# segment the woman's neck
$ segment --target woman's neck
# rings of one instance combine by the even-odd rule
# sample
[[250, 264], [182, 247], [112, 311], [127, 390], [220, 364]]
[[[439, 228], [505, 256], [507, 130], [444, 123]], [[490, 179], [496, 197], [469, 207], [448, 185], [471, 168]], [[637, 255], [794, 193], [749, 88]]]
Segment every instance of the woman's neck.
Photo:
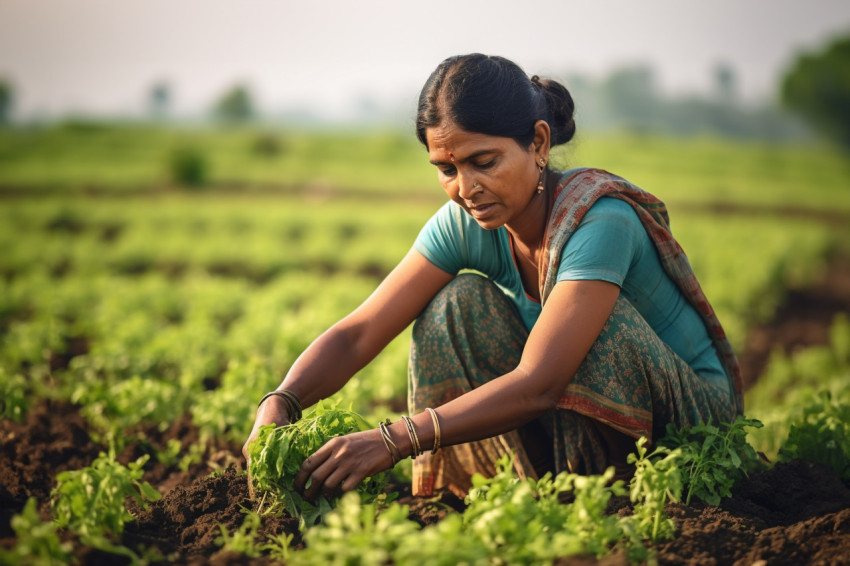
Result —
[[[505, 226], [513, 238], [515, 248], [519, 254], [539, 265], [539, 256], [543, 246], [543, 240], [548, 222], [551, 201], [553, 197], [554, 186], [547, 182], [546, 189], [541, 193], [533, 196], [526, 211], [517, 221]], [[551, 175], [547, 175], [547, 180]]]

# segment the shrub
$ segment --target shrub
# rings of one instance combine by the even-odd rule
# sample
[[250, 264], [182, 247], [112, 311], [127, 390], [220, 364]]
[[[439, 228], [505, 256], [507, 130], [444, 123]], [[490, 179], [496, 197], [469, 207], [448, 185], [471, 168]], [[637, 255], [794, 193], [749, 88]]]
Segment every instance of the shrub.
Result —
[[170, 154], [168, 165], [171, 180], [179, 185], [197, 188], [205, 185], [208, 179], [208, 162], [206, 156], [199, 150], [195, 148], [183, 147], [175, 150]]

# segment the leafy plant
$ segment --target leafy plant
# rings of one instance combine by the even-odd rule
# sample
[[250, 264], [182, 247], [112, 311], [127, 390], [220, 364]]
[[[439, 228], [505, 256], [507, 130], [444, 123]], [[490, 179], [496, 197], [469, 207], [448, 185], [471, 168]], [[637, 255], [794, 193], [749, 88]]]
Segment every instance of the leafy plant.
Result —
[[850, 480], [850, 404], [834, 401], [829, 391], [822, 391], [814, 401], [802, 407], [802, 414], [799, 419], [792, 421], [787, 439], [782, 444], [779, 450], [779, 456], [782, 461], [798, 459], [822, 463], [828, 466], [845, 481]]
[[628, 462], [635, 464], [635, 472], [630, 483], [629, 496], [634, 505], [634, 526], [639, 537], [656, 543], [674, 537], [675, 525], [671, 519], [665, 515], [664, 508], [668, 500], [677, 501], [681, 498], [683, 477], [679, 465], [681, 458], [680, 449], [673, 450], [660, 446], [648, 455], [645, 445], [647, 440], [644, 436], [636, 441], [637, 453], [628, 454]]
[[173, 181], [181, 185], [198, 188], [206, 183], [208, 176], [208, 160], [204, 153], [198, 149], [193, 147], [184, 147], [173, 150], [169, 158], [168, 164], [169, 172]]
[[760, 421], [739, 416], [733, 423], [716, 426], [709, 423], [678, 429], [668, 423], [666, 436], [659, 440], [659, 445], [679, 449], [678, 465], [682, 471], [682, 481], [687, 487], [685, 503], [689, 504], [694, 495], [710, 505], [718, 505], [723, 497], [731, 497], [731, 489], [749, 472], [763, 467], [752, 446], [746, 442], [747, 427], [758, 428], [763, 426]]
[[102, 431], [103, 440], [118, 453], [132, 439], [125, 434], [128, 429], [142, 422], [158, 423], [162, 430], [176, 418], [183, 406], [183, 396], [176, 385], [171, 382], [134, 376], [111, 384], [102, 383], [79, 385], [71, 398], [76, 402], [83, 404], [82, 413], [97, 431]]
[[239, 528], [231, 535], [224, 525], [219, 525], [221, 535], [217, 537], [215, 542], [227, 550], [237, 552], [253, 558], [261, 556], [262, 547], [257, 541], [257, 531], [261, 525], [261, 516], [256, 512], [243, 509], [245, 517]]
[[[606, 506], [612, 495], [625, 495], [623, 481], [612, 482], [614, 472], [613, 468], [598, 476], [580, 476], [576, 474], [562, 473], [554, 476], [547, 474], [538, 480], [516, 478], [510, 459], [504, 458], [498, 462], [498, 473], [492, 478], [485, 478], [480, 475], [473, 476], [473, 487], [466, 500], [468, 506], [463, 515], [464, 540], [473, 539], [486, 548], [491, 558], [499, 557], [509, 563], [539, 563], [553, 560], [558, 557], [582, 554], [590, 554], [600, 557], [609, 553], [614, 545], [623, 538], [623, 531], [616, 516], [605, 515]], [[572, 492], [575, 501], [570, 504], [561, 504], [560, 497], [567, 492]]]
[[337, 507], [325, 517], [323, 523], [307, 530], [304, 536], [307, 546], [305, 550], [293, 553], [289, 563], [293, 564], [360, 565], [382, 565], [391, 563], [395, 552], [402, 546], [418, 546], [416, 535], [419, 530], [419, 525], [408, 519], [408, 508], [394, 503], [380, 511], [377, 502], [364, 503], [356, 492], [348, 492], [341, 498]]
[[54, 523], [42, 521], [37, 510], [37, 502], [35, 498], [29, 498], [20, 514], [14, 515], [10, 523], [17, 537], [15, 545], [10, 551], [0, 547], [0, 565], [52, 565], [69, 564], [73, 562], [72, 544], [68, 542], [61, 542]]
[[26, 379], [22, 375], [16, 374], [12, 376], [7, 375], [4, 369], [0, 366], [0, 418], [8, 418], [16, 422], [21, 422], [25, 414], [29, 407], [29, 403]]
[[293, 551], [291, 547], [294, 534], [282, 532], [276, 535], [268, 535], [266, 544], [263, 545], [262, 549], [268, 552], [269, 557], [280, 562], [287, 563], [293, 555]]
[[[367, 430], [372, 428], [361, 416], [352, 411], [333, 408], [320, 402], [298, 422], [280, 427], [268, 425], [261, 428], [257, 439], [249, 448], [249, 471], [253, 489], [271, 493], [292, 516], [299, 517], [304, 525], [313, 525], [334, 507], [339, 498], [328, 499], [321, 493], [314, 504], [306, 500], [294, 488], [295, 477], [303, 461], [332, 438], [354, 432]], [[365, 479], [355, 489], [366, 504], [374, 501], [382, 492], [387, 482], [388, 471]]]
[[150, 456], [146, 454], [125, 467], [115, 460], [114, 455], [101, 454], [90, 467], [62, 472], [57, 475], [57, 485], [52, 492], [52, 509], [55, 522], [59, 527], [67, 527], [82, 537], [102, 538], [106, 535], [117, 536], [121, 534], [125, 523], [134, 518], [125, 505], [126, 498], [132, 498], [146, 509], [148, 501], [160, 500], [161, 495], [146, 482], [140, 480], [145, 472], [141, 469]]

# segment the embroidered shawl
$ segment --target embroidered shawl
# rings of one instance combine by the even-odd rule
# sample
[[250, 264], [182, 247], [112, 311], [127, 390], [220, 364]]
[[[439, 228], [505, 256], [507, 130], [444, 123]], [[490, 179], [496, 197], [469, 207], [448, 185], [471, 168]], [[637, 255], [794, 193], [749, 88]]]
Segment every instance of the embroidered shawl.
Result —
[[584, 169], [564, 175], [555, 189], [554, 203], [544, 237], [544, 250], [539, 273], [541, 303], [544, 304], [555, 284], [562, 250], [568, 240], [578, 227], [584, 216], [597, 199], [603, 197], [613, 197], [624, 201], [633, 207], [658, 252], [662, 266], [690, 303], [701, 316], [731, 384], [738, 414], [743, 412], [742, 379], [737, 359], [722, 327], [699, 284], [684, 252], [671, 233], [666, 205], [657, 198], [625, 180], [604, 170], [596, 169]]

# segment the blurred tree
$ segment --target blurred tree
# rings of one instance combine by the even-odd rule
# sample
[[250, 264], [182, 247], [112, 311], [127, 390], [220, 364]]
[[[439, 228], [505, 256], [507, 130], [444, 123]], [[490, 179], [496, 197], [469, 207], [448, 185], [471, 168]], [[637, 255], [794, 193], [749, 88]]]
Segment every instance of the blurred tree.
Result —
[[714, 67], [714, 87], [718, 101], [723, 104], [733, 105], [736, 101], [738, 92], [738, 83], [736, 74], [732, 66], [726, 62], [721, 62]]
[[149, 94], [149, 107], [151, 117], [155, 120], [162, 120], [168, 117], [171, 100], [171, 87], [167, 82], [161, 81], [154, 84], [151, 88]]
[[817, 129], [850, 150], [850, 36], [845, 36], [835, 40], [822, 51], [817, 53], [804, 53], [799, 55], [786, 74], [781, 85], [781, 100], [785, 106], [801, 115]]
[[611, 113], [621, 119], [627, 128], [637, 131], [646, 131], [651, 130], [659, 109], [659, 98], [655, 84], [654, 74], [651, 68], [647, 66], [636, 66], [618, 69], [612, 72], [602, 84], [602, 93]]
[[232, 123], [248, 122], [254, 116], [254, 104], [249, 90], [243, 85], [236, 85], [224, 93], [214, 106], [214, 115], [219, 119], [225, 122]]
[[14, 94], [11, 82], [4, 78], [0, 77], [0, 126], [8, 125], [11, 121], [11, 116], [14, 99]]

